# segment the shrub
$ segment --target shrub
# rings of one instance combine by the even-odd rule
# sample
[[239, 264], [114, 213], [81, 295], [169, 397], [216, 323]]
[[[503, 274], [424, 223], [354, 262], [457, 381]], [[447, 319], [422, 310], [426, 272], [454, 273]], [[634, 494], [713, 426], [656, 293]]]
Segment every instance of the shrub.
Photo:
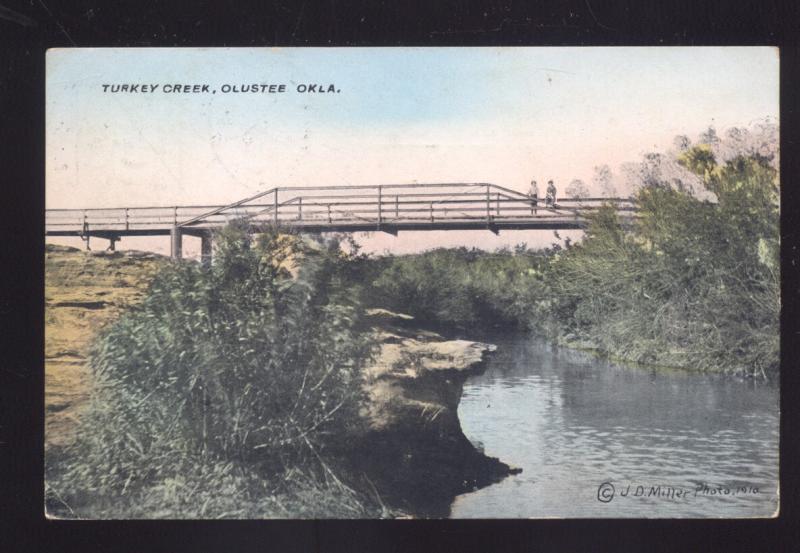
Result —
[[659, 178], [656, 170], [638, 191], [639, 219], [632, 225], [623, 225], [612, 205], [595, 212], [581, 242], [538, 252], [520, 248], [489, 253], [463, 248], [375, 259], [371, 304], [408, 312], [424, 322], [463, 327], [515, 326], [539, 331], [552, 340], [586, 344], [605, 354], [642, 363], [762, 376], [778, 371], [780, 294], [778, 212], [778, 176], [772, 160], [757, 153], [733, 156], [720, 165], [709, 146], [687, 147], [674, 163], [698, 177], [705, 200], [695, 195], [692, 187]]
[[[358, 412], [362, 394], [362, 368], [371, 355], [371, 344], [346, 255], [342, 254], [336, 240], [314, 244], [289, 236], [267, 233], [253, 243], [244, 225], [232, 225], [217, 235], [215, 262], [208, 268], [193, 262], [173, 263], [155, 277], [143, 302], [129, 309], [97, 339], [91, 358], [94, 386], [91, 409], [82, 419], [79, 439], [69, 453], [66, 468], [53, 478], [52, 495], [81, 515], [138, 516], [143, 504], [165, 516], [240, 514], [248, 509], [279, 516], [282, 511], [268, 505], [272, 495], [307, 496], [292, 482], [316, 482], [340, 495], [346, 487], [335, 474], [335, 463], [327, 452], [361, 423]], [[316, 505], [297, 504], [296, 516], [321, 516]]]
[[424, 323], [460, 327], [491, 327], [500, 325], [526, 328], [534, 324], [536, 307], [541, 300], [541, 271], [547, 252], [538, 254], [521, 247], [515, 253], [505, 250], [492, 253], [471, 249], [438, 249], [414, 255], [390, 256], [373, 260], [372, 288], [369, 293], [369, 301], [374, 305], [409, 313]]
[[595, 343], [601, 350], [636, 361], [707, 370], [717, 370], [763, 376], [778, 369], [779, 309], [777, 172], [760, 156], [737, 157], [720, 166], [706, 147], [690, 148], [679, 161], [702, 177], [705, 187], [716, 196], [717, 202], [701, 201], [688, 192], [666, 186], [648, 186], [639, 191], [640, 220], [631, 230], [623, 230], [610, 208], [595, 215], [583, 241], [550, 263], [546, 281], [557, 301], [551, 312], [563, 333], [571, 333]]

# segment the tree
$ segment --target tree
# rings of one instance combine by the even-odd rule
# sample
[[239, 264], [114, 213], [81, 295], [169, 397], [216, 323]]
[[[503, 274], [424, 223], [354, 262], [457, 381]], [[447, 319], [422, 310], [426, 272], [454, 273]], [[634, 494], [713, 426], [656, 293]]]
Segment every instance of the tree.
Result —
[[[650, 155], [640, 164], [629, 164], [629, 175], [640, 183], [636, 197], [639, 210], [635, 225], [622, 227], [610, 206], [592, 215], [583, 241], [552, 259], [545, 278], [553, 301], [548, 310], [563, 335], [573, 335], [607, 353], [641, 362], [763, 376], [777, 372], [779, 357], [779, 315], [780, 311], [778, 178], [770, 160], [756, 153], [721, 162], [710, 145], [702, 143], [685, 151], [679, 158]], [[686, 181], [675, 166], [693, 176], [715, 199], [701, 199], [679, 184]]]
[[721, 141], [717, 133], [715, 127], [710, 126], [707, 130], [700, 135], [699, 140], [700, 144], [713, 145], [717, 144]]
[[577, 198], [577, 199], [590, 197], [589, 191], [586, 185], [582, 180], [578, 179], [573, 179], [566, 188], [565, 191], [566, 196], [570, 198]]
[[613, 182], [613, 176], [610, 167], [606, 164], [594, 167], [593, 184], [603, 197], [616, 197], [617, 192]]
[[688, 136], [684, 135], [676, 135], [673, 141], [673, 144], [678, 152], [682, 153], [687, 151], [691, 146], [691, 141]]

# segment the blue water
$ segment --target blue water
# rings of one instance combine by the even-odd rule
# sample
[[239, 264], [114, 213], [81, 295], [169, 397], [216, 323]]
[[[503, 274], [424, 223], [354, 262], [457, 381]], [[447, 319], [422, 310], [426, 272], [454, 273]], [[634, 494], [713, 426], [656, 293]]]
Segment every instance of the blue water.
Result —
[[524, 471], [497, 484], [457, 497], [450, 508], [452, 518], [607, 517], [771, 517], [778, 509], [779, 392], [775, 384], [675, 371], [668, 372], [621, 367], [572, 350], [554, 348], [541, 341], [522, 334], [488, 339], [499, 346], [483, 374], [466, 382], [458, 413], [467, 438], [486, 453]]

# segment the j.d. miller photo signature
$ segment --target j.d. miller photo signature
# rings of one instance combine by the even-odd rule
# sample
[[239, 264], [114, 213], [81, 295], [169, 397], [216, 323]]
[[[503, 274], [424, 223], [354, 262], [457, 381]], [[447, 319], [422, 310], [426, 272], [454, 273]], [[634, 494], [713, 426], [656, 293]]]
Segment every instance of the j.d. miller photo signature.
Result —
[[603, 503], [610, 503], [615, 497], [626, 498], [650, 498], [668, 500], [687, 500], [708, 497], [755, 495], [759, 493], [758, 487], [746, 485], [732, 487], [728, 486], [719, 486], [706, 483], [697, 483], [695, 487], [682, 487], [659, 485], [629, 483], [616, 486], [607, 480], [599, 485], [597, 491], [597, 500]]

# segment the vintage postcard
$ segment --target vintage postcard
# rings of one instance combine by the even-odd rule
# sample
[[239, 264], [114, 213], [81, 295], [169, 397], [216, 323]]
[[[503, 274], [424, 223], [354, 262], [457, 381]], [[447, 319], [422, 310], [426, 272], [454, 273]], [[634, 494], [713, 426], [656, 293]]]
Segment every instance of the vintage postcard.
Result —
[[779, 513], [779, 50], [770, 47], [502, 48], [55, 48], [47, 53], [46, 132], [46, 380], [45, 485], [47, 517], [70, 519], [193, 518], [767, 518]]

